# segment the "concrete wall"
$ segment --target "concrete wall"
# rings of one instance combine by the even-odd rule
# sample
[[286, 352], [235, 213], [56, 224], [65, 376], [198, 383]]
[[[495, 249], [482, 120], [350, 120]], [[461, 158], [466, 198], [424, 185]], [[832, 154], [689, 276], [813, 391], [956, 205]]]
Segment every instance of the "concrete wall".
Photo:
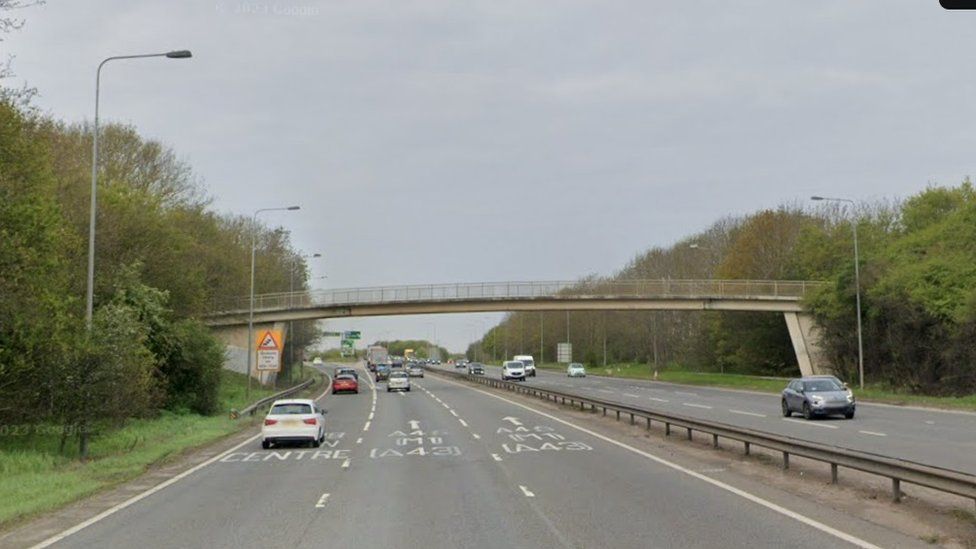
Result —
[[[233, 371], [243, 374], [247, 374], [248, 334], [248, 327], [244, 326], [234, 326], [212, 327], [211, 331], [217, 338], [225, 344], [225, 355], [224, 368]], [[254, 339], [262, 330], [273, 329], [280, 330], [287, 340], [287, 322], [275, 322], [271, 323], [253, 324]], [[257, 372], [254, 366], [256, 359], [252, 352], [252, 377], [263, 383], [272, 383], [275, 379], [276, 374]]]
[[824, 358], [820, 342], [820, 331], [811, 314], [787, 312], [784, 315], [791, 339], [800, 368], [801, 374], [805, 376], [813, 375], [832, 374], [832, 370]]

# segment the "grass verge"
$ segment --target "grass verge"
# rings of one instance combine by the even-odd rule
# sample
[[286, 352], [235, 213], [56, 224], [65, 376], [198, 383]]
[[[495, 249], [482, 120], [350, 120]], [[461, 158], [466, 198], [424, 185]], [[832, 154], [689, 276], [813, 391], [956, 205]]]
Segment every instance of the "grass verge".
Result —
[[[0, 495], [0, 530], [39, 513], [55, 509], [104, 489], [135, 478], [151, 467], [190, 449], [210, 443], [253, 424], [252, 419], [231, 420], [228, 413], [212, 416], [164, 412], [158, 418], [133, 420], [122, 428], [97, 436], [91, 443], [90, 460], [83, 463], [77, 460], [77, 444], [72, 438], [64, 455], [58, 453], [59, 437], [51, 428], [50, 433], [0, 437]], [[233, 408], [241, 409], [249, 403], [274, 393], [271, 389], [252, 387], [250, 398], [245, 398], [246, 376], [223, 370], [220, 392], [221, 410], [228, 411]]]
[[[772, 393], [780, 393], [790, 378], [783, 378], [709, 372], [695, 372], [673, 367], [658, 369], [657, 381], [691, 385], [711, 386]], [[863, 390], [855, 389], [856, 398], [866, 401], [902, 405], [911, 405], [954, 410], [976, 411], [976, 394], [960, 397], [946, 397], [912, 394], [893, 390], [884, 387], [868, 384]], [[610, 365], [606, 368], [587, 368], [588, 374], [613, 377], [654, 380], [654, 370], [646, 364], [624, 363]], [[547, 363], [539, 367], [550, 370], [565, 371], [565, 365]]]

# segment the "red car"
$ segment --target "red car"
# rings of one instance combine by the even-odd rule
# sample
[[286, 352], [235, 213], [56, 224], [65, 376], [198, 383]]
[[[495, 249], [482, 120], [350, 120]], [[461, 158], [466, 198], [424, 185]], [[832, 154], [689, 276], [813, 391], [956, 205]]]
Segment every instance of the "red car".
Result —
[[341, 392], [349, 392], [358, 393], [358, 382], [355, 377], [350, 374], [343, 374], [334, 378], [332, 388], [332, 395]]

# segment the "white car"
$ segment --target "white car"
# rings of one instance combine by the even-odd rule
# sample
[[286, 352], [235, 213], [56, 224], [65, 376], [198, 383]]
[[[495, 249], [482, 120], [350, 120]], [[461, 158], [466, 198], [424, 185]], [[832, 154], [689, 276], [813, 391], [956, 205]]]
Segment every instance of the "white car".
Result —
[[533, 356], [529, 355], [517, 355], [513, 357], [513, 361], [518, 361], [523, 363], [525, 371], [525, 375], [528, 377], [536, 377], [536, 369]]
[[583, 365], [579, 363], [570, 363], [567, 369], [567, 377], [586, 377], [586, 373], [585, 369]]
[[319, 408], [314, 401], [306, 399], [289, 399], [275, 401], [265, 419], [262, 429], [262, 448], [267, 449], [274, 445], [287, 442], [307, 443], [314, 447], [319, 447], [325, 438], [325, 423], [324, 419], [325, 411]]
[[502, 379], [505, 380], [515, 379], [524, 381], [526, 376], [525, 367], [523, 363], [519, 361], [504, 361], [502, 369]]
[[397, 390], [410, 392], [410, 381], [408, 373], [401, 370], [390, 372], [387, 382], [387, 392]]

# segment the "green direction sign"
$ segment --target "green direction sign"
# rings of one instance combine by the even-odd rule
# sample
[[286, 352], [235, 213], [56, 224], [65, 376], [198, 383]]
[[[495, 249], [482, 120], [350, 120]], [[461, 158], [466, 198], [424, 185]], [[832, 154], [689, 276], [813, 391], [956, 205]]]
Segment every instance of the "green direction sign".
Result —
[[341, 342], [341, 347], [344, 349], [352, 349], [354, 346], [354, 340], [348, 339], [343, 339]]
[[354, 340], [348, 339], [343, 339], [341, 342], [340, 354], [343, 356], [351, 356], [355, 354], [354, 347]]
[[326, 331], [321, 334], [325, 337], [342, 337], [344, 333], [338, 332]]
[[360, 331], [346, 331], [343, 336], [344, 339], [351, 340], [357, 340], [361, 339], [361, 335]]

